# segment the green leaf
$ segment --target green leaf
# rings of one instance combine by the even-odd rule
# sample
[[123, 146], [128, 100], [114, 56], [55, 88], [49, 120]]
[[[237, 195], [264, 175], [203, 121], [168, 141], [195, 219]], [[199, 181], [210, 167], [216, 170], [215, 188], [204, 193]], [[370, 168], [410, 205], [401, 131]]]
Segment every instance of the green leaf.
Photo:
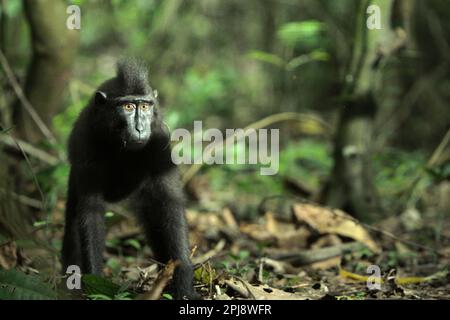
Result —
[[120, 292], [121, 287], [107, 279], [101, 277], [96, 275], [88, 274], [82, 276], [82, 282], [83, 292], [89, 296], [93, 296], [100, 297], [99, 295], [103, 295], [108, 297], [111, 299]]
[[250, 256], [250, 252], [246, 250], [240, 250], [238, 254], [240, 259], [243, 260], [249, 257]]
[[51, 286], [47, 283], [43, 281], [38, 277], [33, 275], [28, 275], [22, 272], [13, 269], [11, 270], [0, 270], [0, 300], [55, 300], [57, 296], [56, 292], [52, 290]]
[[204, 266], [201, 266], [194, 270], [194, 278], [198, 281], [203, 282], [201, 283], [207, 284], [211, 283], [217, 276], [215, 269], [212, 269], [210, 270]]
[[308, 21], [297, 22], [293, 22], [285, 24], [278, 30], [278, 36], [283, 43], [287, 46], [294, 47], [301, 45], [317, 46], [322, 40], [322, 31], [324, 30], [324, 26], [321, 22], [314, 20], [306, 20]]
[[124, 244], [127, 245], [128, 245], [136, 249], [136, 250], [140, 250], [141, 248], [141, 244], [135, 239], [129, 239], [127, 240], [126, 240]]
[[45, 226], [48, 224], [48, 221], [44, 220], [40, 221], [35, 221], [33, 224], [34, 227], [38, 227]]
[[85, 0], [72, 0], [71, 2], [72, 4], [80, 6], [84, 4], [85, 2]]
[[261, 51], [259, 51], [255, 50], [248, 53], [247, 56], [252, 59], [263, 62], [275, 65], [275, 66], [282, 67], [285, 65], [285, 61], [277, 55]]
[[314, 51], [310, 53], [310, 58], [316, 61], [328, 61], [330, 57], [328, 53], [324, 51], [320, 50], [314, 50]]
[[[22, 10], [22, 2], [20, 1], [8, 1], [5, 3], [5, 7], [4, 9], [6, 16], [11, 17], [9, 18], [17, 16]], [[0, 9], [3, 9], [3, 5], [2, 8]]]
[[168, 300], [173, 300], [173, 296], [172, 295], [168, 293], [165, 293], [161, 296], [164, 298]]
[[128, 292], [120, 292], [122, 293], [118, 293], [114, 298], [114, 300], [133, 300], [134, 296], [132, 293]]
[[100, 294], [91, 294], [86, 296], [88, 297], [88, 298], [92, 300], [113, 300], [112, 298], [106, 295]]
[[113, 212], [109, 211], [105, 213], [105, 218], [113, 218], [115, 215]]
[[111, 268], [114, 274], [117, 275], [121, 270], [122, 265], [119, 259], [115, 258], [116, 257], [112, 257], [108, 259], [106, 263], [107, 267]]

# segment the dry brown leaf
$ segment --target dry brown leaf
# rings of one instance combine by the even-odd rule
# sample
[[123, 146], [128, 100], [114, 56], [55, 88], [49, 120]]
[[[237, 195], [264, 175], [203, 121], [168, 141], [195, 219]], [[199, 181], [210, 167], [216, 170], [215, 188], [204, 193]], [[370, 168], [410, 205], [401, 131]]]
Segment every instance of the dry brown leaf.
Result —
[[330, 269], [335, 267], [339, 267], [341, 264], [341, 256], [337, 256], [339, 257], [335, 257], [322, 261], [316, 262], [311, 264], [310, 267], [314, 269], [325, 270]]
[[17, 250], [16, 243], [13, 241], [10, 242], [1, 246], [0, 247], [0, 267], [4, 269], [9, 269], [15, 267], [17, 263]]
[[270, 232], [267, 229], [265, 225], [255, 224], [249, 224], [243, 223], [240, 227], [240, 232], [244, 234], [257, 241], [266, 242], [272, 242], [276, 241], [276, 237]]
[[284, 233], [280, 233], [276, 235], [277, 239], [277, 243], [279, 248], [288, 249], [293, 249], [306, 248], [307, 243], [309, 236], [310, 238], [311, 232], [306, 228], [298, 228], [298, 229], [290, 231]]
[[297, 228], [291, 223], [281, 222], [276, 219], [274, 214], [268, 211], [265, 216], [266, 218], [266, 230], [270, 233], [276, 238], [278, 247], [283, 248], [291, 249], [296, 248], [304, 248], [310, 233], [306, 228]]
[[310, 204], [294, 204], [293, 209], [295, 217], [298, 221], [304, 222], [314, 229], [323, 234], [336, 234], [351, 238], [364, 244], [374, 252], [378, 253], [382, 250], [371, 237], [365, 228], [361, 225], [355, 222], [354, 218], [341, 210], [334, 210]]
[[222, 226], [223, 228], [224, 223], [220, 216], [216, 213], [200, 213], [196, 211], [192, 210], [186, 210], [186, 217], [189, 225], [195, 227], [199, 231], [206, 231], [211, 229], [215, 229], [219, 230]]
[[291, 223], [284, 222], [277, 219], [273, 213], [267, 212], [265, 215], [265, 224], [241, 224], [240, 231], [256, 241], [275, 242], [279, 248], [293, 249], [304, 248], [308, 238], [311, 233], [307, 228], [297, 228]]
[[158, 276], [154, 282], [151, 290], [142, 294], [138, 296], [137, 300], [157, 300], [160, 298], [163, 291], [169, 281], [171, 280], [176, 267], [179, 263], [179, 261], [175, 261], [175, 262], [171, 260], [167, 263], [165, 267], [158, 275]]
[[322, 236], [310, 245], [311, 250], [312, 249], [318, 249], [331, 246], [335, 246], [343, 244], [341, 239], [338, 235], [332, 234], [328, 234], [323, 236]]
[[294, 274], [298, 273], [298, 269], [294, 267], [288, 263], [282, 261], [278, 261], [273, 259], [267, 258], [263, 258], [263, 260], [264, 268], [268, 267], [272, 268], [274, 273], [285, 275], [283, 274]]
[[266, 227], [267, 231], [275, 235], [276, 234], [279, 232], [279, 228], [280, 228], [278, 221], [275, 218], [274, 214], [271, 212], [266, 212], [265, 216], [266, 222]]
[[222, 217], [226, 225], [227, 226], [232, 229], [235, 230], [236, 230], [239, 228], [238, 224], [235, 219], [233, 214], [229, 208], [224, 208], [222, 211]]
[[258, 300], [305, 300], [309, 298], [307, 297], [294, 293], [290, 293], [265, 285], [259, 285], [255, 286], [243, 280], [233, 279], [225, 280], [225, 283], [244, 297], [253, 299]]

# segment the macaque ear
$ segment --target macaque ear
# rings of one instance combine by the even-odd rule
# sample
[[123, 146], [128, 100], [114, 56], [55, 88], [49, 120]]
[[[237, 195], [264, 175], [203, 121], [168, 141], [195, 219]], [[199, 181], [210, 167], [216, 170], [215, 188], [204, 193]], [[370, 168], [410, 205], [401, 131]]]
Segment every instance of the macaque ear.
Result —
[[95, 94], [95, 103], [96, 105], [100, 105], [104, 104], [107, 100], [107, 94], [101, 91], [97, 91]]
[[155, 99], [158, 97], [158, 91], [157, 90], [153, 90], [153, 95]]

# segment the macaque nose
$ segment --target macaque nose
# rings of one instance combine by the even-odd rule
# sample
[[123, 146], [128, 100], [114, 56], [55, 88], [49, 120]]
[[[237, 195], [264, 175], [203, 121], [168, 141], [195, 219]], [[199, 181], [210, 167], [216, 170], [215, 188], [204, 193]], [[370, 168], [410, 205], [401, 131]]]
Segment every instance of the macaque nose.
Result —
[[139, 115], [137, 118], [136, 116], [136, 121], [135, 128], [140, 134], [144, 129], [144, 127], [142, 122], [144, 122], [139, 119]]

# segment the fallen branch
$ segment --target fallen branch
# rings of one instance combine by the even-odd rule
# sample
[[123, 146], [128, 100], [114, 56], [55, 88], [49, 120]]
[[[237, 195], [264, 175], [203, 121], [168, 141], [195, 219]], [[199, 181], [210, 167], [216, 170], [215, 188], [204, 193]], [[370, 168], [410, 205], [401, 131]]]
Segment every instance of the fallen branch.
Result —
[[364, 247], [361, 243], [357, 242], [352, 242], [333, 246], [327, 247], [314, 250], [307, 250], [295, 253], [287, 253], [275, 254], [269, 255], [270, 258], [275, 260], [287, 262], [295, 266], [299, 266], [306, 265], [336, 257], [350, 251], [355, 251], [360, 249]]

